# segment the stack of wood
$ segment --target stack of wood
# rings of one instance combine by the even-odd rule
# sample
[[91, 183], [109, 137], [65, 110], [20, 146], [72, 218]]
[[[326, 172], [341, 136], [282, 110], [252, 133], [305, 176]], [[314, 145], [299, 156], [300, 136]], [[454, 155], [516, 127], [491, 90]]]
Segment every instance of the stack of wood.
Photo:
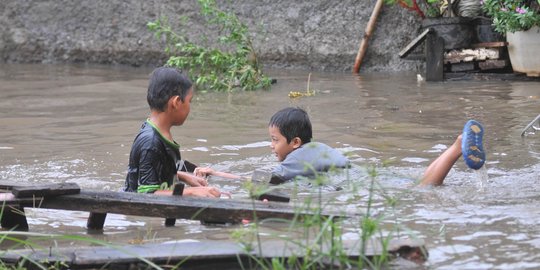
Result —
[[506, 50], [507, 42], [491, 42], [489, 43], [479, 43], [471, 45], [471, 48], [450, 50], [444, 53], [445, 72], [458, 72], [491, 71], [505, 69], [510, 66]]
[[[447, 79], [459, 77], [463, 79], [468, 78], [462, 74], [500, 74], [507, 73], [513, 75], [507, 51], [507, 42], [492, 42], [472, 44], [469, 48], [449, 50], [445, 49], [445, 42], [443, 38], [438, 36], [433, 29], [427, 28], [404, 48], [399, 53], [400, 58], [409, 58], [426, 61], [426, 71], [425, 75], [427, 81], [441, 81]], [[407, 57], [421, 44], [425, 42], [425, 48], [421, 57]], [[514, 76], [510, 79], [515, 79], [518, 77]]]

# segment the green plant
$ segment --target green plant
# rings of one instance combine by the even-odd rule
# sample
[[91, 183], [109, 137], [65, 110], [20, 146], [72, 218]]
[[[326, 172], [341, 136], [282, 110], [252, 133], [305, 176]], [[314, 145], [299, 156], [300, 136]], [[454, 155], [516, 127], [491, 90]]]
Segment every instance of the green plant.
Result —
[[263, 74], [247, 26], [239, 20], [233, 12], [225, 12], [218, 8], [215, 0], [198, 0], [201, 14], [207, 19], [208, 24], [219, 27], [222, 35], [217, 38], [217, 42], [227, 49], [210, 48], [196, 44], [188, 40], [184, 35], [176, 33], [168, 23], [166, 19], [158, 19], [147, 24], [150, 31], [154, 32], [157, 38], [164, 37], [166, 43], [165, 52], [170, 55], [167, 65], [190, 71], [190, 77], [199, 88], [221, 91], [230, 91], [235, 88], [240, 88], [244, 90], [252, 90], [268, 87], [271, 83], [271, 79]]
[[540, 0], [482, 0], [482, 7], [486, 14], [493, 18], [493, 23], [497, 32], [503, 33], [529, 30], [532, 26], [540, 26]]
[[[324, 215], [325, 211], [334, 202], [324, 197], [323, 186], [331, 184], [327, 174], [318, 174], [312, 179], [308, 180], [316, 190], [311, 196], [306, 197], [304, 201], [297, 204], [298, 213], [310, 212], [310, 215], [296, 215], [293, 220], [275, 220], [287, 225], [287, 237], [283, 238], [283, 231], [276, 237], [286, 241], [287, 250], [294, 250], [298, 252], [282, 258], [262, 259], [261, 247], [264, 243], [259, 237], [259, 226], [250, 224], [233, 233], [233, 238], [243, 246], [247, 252], [259, 251], [250, 255], [250, 265], [243, 269], [338, 269], [362, 269], [366, 268], [375, 269], [384, 269], [392, 257], [388, 248], [390, 242], [399, 232], [400, 227], [394, 209], [397, 203], [396, 199], [385, 193], [384, 189], [377, 183], [378, 173], [375, 167], [368, 168], [369, 180], [362, 188], [369, 190], [364, 214], [343, 220]], [[348, 256], [349, 250], [342, 238], [345, 223], [358, 227], [360, 244], [355, 247], [360, 255], [357, 259]], [[246, 186], [252, 198], [268, 189], [267, 185], [262, 187], [250, 183]], [[377, 256], [370, 256], [369, 245], [376, 243], [381, 249], [381, 253]], [[384, 199], [385, 211], [374, 210], [375, 205], [379, 206], [378, 198]], [[356, 190], [357, 181], [349, 181], [349, 174], [346, 169], [347, 183], [355, 182], [349, 188]], [[387, 226], [389, 222], [394, 223], [389, 232]], [[388, 216], [393, 216], [395, 221], [388, 220]], [[355, 196], [352, 200], [357, 201], [360, 197]], [[308, 164], [305, 169], [312, 169]], [[297, 188], [296, 181], [293, 189]], [[388, 211], [391, 215], [385, 215]]]

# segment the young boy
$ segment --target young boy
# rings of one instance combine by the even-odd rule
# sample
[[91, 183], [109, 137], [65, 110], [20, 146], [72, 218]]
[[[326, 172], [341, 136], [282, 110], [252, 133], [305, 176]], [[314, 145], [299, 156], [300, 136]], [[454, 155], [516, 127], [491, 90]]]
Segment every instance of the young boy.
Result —
[[[288, 107], [277, 112], [271, 117], [268, 129], [271, 140], [271, 150], [277, 157], [280, 164], [272, 170], [270, 184], [281, 184], [297, 176], [312, 176], [319, 172], [325, 172], [332, 168], [344, 168], [349, 166], [349, 160], [340, 152], [322, 143], [316, 142], [311, 142], [312, 136], [312, 128], [310, 120], [306, 112], [299, 108]], [[485, 160], [485, 156], [482, 146], [483, 126], [479, 123], [471, 119], [465, 126], [463, 132], [449, 148], [428, 166], [420, 182], [420, 186], [431, 185], [437, 186], [442, 184], [446, 176], [459, 157], [463, 155], [466, 163], [470, 168], [477, 169], [481, 168]], [[211, 168], [200, 168], [199, 176], [211, 175], [215, 173]], [[465, 140], [461, 140], [464, 135]]]
[[151, 193], [166, 195], [171, 195], [173, 191], [165, 190], [159, 190], [163, 183], [167, 183], [168, 187], [172, 186], [178, 179], [192, 186], [183, 188], [183, 195], [206, 197], [220, 197], [221, 192], [213, 187], [208, 187], [205, 179], [187, 172], [186, 166], [189, 162], [181, 160], [179, 145], [172, 139], [171, 127], [182, 125], [189, 115], [193, 92], [192, 84], [188, 78], [177, 69], [165, 67], [159, 67], [152, 72], [148, 87], [147, 100], [151, 110], [149, 118], [144, 122], [139, 133], [135, 139], [130, 154], [129, 164], [124, 191], [130, 192]]
[[[302, 109], [289, 107], [281, 110], [276, 113], [271, 117], [268, 130], [270, 135], [272, 152], [276, 155], [280, 164], [272, 170], [271, 176], [264, 173], [265, 177], [270, 176], [270, 184], [280, 184], [292, 179], [297, 176], [312, 176], [319, 172], [324, 172], [334, 168], [344, 168], [349, 166], [349, 161], [343, 154], [327, 145], [319, 142], [311, 142], [312, 136], [312, 129], [310, 120], [306, 112]], [[196, 170], [197, 175], [202, 177], [210, 175], [219, 175], [223, 174], [208, 168], [201, 168]], [[224, 176], [232, 179], [235, 175]]]
[[[269, 125], [269, 131], [272, 151], [281, 163], [273, 169], [271, 183], [279, 184], [298, 176], [311, 176], [318, 172], [327, 171], [331, 168], [343, 168], [349, 166], [349, 162], [345, 156], [338, 151], [324, 144], [316, 142], [311, 142], [312, 134], [312, 127], [307, 113], [303, 109], [290, 107], [281, 110], [272, 116]], [[421, 186], [430, 185], [438, 186], [442, 184], [446, 176], [459, 157], [463, 156], [467, 165], [473, 169], [478, 169], [483, 166], [485, 159], [485, 154], [482, 147], [483, 128], [481, 124], [471, 119], [464, 127], [463, 133], [456, 140], [445, 152], [429, 165], [424, 174], [420, 183]]]
[[323, 143], [317, 142], [311, 142], [312, 136], [312, 128], [310, 120], [306, 112], [299, 108], [288, 107], [281, 110], [274, 114], [270, 120], [268, 129], [271, 140], [271, 147], [272, 151], [277, 157], [280, 164], [272, 170], [272, 174], [271, 183], [277, 184], [287, 181], [297, 176], [312, 176], [319, 172], [324, 172], [334, 168], [344, 168], [349, 166], [349, 160], [340, 152]]

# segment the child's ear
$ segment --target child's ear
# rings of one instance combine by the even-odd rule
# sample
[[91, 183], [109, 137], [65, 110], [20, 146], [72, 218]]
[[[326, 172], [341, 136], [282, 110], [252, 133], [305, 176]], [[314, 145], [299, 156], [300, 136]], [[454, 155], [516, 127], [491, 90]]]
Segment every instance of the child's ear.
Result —
[[179, 101], [180, 102], [182, 103], [182, 102], [181, 98], [178, 96], [174, 96], [169, 99], [169, 105], [173, 107], [175, 109], [177, 109], [177, 105]]
[[291, 141], [293, 148], [295, 148], [295, 149], [300, 147], [302, 144], [302, 140], [298, 137], [294, 137]]

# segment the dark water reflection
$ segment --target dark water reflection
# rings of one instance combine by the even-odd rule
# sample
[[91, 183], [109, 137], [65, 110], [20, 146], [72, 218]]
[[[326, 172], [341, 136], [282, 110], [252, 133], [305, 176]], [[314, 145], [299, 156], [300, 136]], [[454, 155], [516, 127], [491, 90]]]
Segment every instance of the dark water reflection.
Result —
[[[315, 73], [311, 75], [311, 87], [317, 90], [316, 96], [290, 100], [287, 96], [289, 91], [305, 90], [308, 72], [269, 71], [279, 82], [269, 91], [226, 93], [196, 93], [190, 117], [184, 126], [172, 129], [175, 139], [181, 144], [183, 156], [191, 161], [247, 176], [256, 168], [271, 168], [276, 162], [268, 147], [267, 122], [275, 111], [286, 106], [301, 106], [309, 111], [313, 124], [315, 139], [349, 152], [355, 165], [361, 169], [368, 165], [379, 166], [379, 181], [388, 193], [399, 199], [393, 216], [389, 216], [388, 227], [396, 219], [414, 235], [425, 240], [430, 253], [429, 264], [439, 269], [507, 269], [540, 268], [540, 179], [539, 175], [540, 133], [520, 138], [521, 129], [540, 112], [540, 84], [536, 82], [455, 82], [433, 83], [417, 82], [415, 74], [369, 74], [358, 77], [347, 74]], [[0, 179], [41, 183], [71, 181], [86, 189], [117, 190], [123, 185], [131, 142], [148, 113], [145, 97], [149, 69], [121, 68], [96, 66], [30, 65], [2, 64], [0, 71]], [[409, 188], [410, 179], [417, 179], [424, 169], [459, 134], [465, 120], [473, 117], [484, 124], [486, 131], [485, 146], [488, 151], [487, 182], [480, 187], [481, 175], [470, 171], [460, 161], [451, 172], [443, 187], [431, 189]], [[111, 215], [107, 218], [105, 235], [95, 237], [114, 242], [169, 241], [176, 239], [199, 239], [228, 240], [235, 227], [210, 227], [191, 221], [178, 221], [176, 228], [164, 228], [160, 219]], [[31, 231], [76, 234], [85, 234], [86, 213], [37, 210], [28, 210]], [[367, 189], [360, 188], [357, 192], [331, 192], [325, 196], [351, 213], [362, 212], [366, 202]], [[218, 181], [217, 185], [239, 197], [245, 196], [238, 183]], [[357, 226], [350, 223], [344, 233], [345, 238], [357, 238]], [[382, 197], [376, 199], [376, 210], [386, 214]], [[275, 232], [285, 231], [278, 225], [267, 224], [265, 229]], [[354, 179], [360, 187], [368, 184], [361, 179]], [[387, 162], [391, 165], [385, 168], [380, 167]]]

